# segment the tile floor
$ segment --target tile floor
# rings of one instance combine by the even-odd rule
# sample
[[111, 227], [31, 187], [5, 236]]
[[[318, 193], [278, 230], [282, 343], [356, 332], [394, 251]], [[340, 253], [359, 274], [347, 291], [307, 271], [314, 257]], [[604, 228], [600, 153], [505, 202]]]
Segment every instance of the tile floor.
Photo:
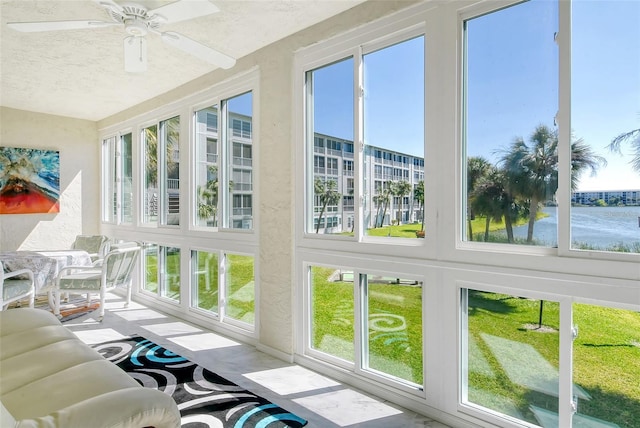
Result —
[[360, 428], [447, 428], [445, 425], [369, 395], [302, 367], [289, 364], [258, 351], [252, 346], [240, 343], [133, 302], [128, 309], [123, 309], [123, 298], [109, 293], [106, 306], [107, 310], [103, 322], [99, 324], [90, 314], [64, 324], [85, 342], [90, 344], [113, 340], [129, 335], [136, 334], [143, 336], [183, 356], [265, 398], [309, 421], [307, 428], [335, 428], [339, 427]]

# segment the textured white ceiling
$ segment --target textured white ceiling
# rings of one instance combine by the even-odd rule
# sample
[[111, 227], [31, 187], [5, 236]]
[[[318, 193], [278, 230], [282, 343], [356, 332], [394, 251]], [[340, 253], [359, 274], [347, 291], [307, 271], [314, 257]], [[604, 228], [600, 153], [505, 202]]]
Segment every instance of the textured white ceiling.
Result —
[[[91, 120], [99, 120], [156, 96], [214, 70], [215, 67], [164, 43], [154, 34], [148, 34], [148, 71], [140, 74], [125, 73], [123, 63], [123, 40], [127, 35], [121, 26], [94, 29], [31, 33], [17, 32], [7, 27], [6, 22], [81, 20], [91, 19], [111, 21], [105, 9], [92, 0], [1, 0], [0, 7], [1, 26], [0, 33], [0, 106]], [[163, 26], [161, 31], [176, 31], [238, 59], [274, 42], [352, 7], [364, 0], [211, 0], [221, 11], [212, 15]], [[134, 2], [152, 10], [173, 0], [140, 0]]]

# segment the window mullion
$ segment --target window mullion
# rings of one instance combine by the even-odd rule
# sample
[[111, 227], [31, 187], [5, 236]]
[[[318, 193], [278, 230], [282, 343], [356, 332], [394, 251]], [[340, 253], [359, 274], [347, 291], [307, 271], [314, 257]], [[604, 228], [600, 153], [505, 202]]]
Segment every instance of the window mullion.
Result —
[[[363, 112], [364, 107], [363, 54], [362, 45], [355, 49], [353, 56], [354, 60], [354, 83], [353, 87], [354, 93], [354, 161], [355, 165], [354, 178], [354, 214], [354, 237], [356, 241], [360, 241], [364, 234], [364, 213], [365, 209], [364, 204], [367, 203], [367, 197], [364, 193], [365, 188], [363, 179], [365, 175], [364, 166], [364, 142], [363, 138], [364, 132]], [[371, 171], [367, 180], [373, 180]]]
[[565, 298], [560, 301], [560, 333], [559, 356], [559, 379], [558, 426], [571, 428], [572, 424], [572, 416], [575, 411], [575, 407], [573, 407], [573, 355], [572, 351], [573, 343], [573, 323], [572, 304], [571, 299]]
[[358, 270], [354, 270], [353, 276], [354, 280], [354, 333], [354, 348], [355, 352], [354, 359], [355, 364], [354, 369], [356, 373], [363, 371], [368, 365], [369, 351], [368, 328], [368, 311], [368, 282], [365, 275], [362, 275]]
[[220, 104], [220, 109], [218, 129], [218, 142], [220, 151], [219, 162], [218, 161], [219, 168], [218, 172], [219, 176], [219, 197], [218, 201], [219, 205], [219, 215], [218, 222], [221, 228], [230, 228], [230, 221], [231, 215], [229, 191], [229, 171], [231, 167], [231, 161], [229, 144], [228, 139], [229, 122], [228, 111], [228, 100], [222, 100]]
[[556, 41], [558, 45], [559, 65], [558, 112], [556, 118], [558, 129], [558, 188], [556, 196], [558, 202], [558, 254], [567, 255], [571, 246], [570, 218], [571, 184], [571, 131], [572, 127], [571, 118], [571, 2], [560, 2], [559, 4], [559, 32], [556, 36]]

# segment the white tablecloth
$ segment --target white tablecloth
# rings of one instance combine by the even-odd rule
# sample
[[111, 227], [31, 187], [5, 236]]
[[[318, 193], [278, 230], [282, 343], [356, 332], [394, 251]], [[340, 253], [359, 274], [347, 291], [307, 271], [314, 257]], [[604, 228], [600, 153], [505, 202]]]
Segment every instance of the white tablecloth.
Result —
[[36, 293], [41, 293], [47, 291], [54, 286], [56, 277], [61, 269], [67, 266], [90, 266], [92, 262], [88, 252], [80, 250], [47, 250], [45, 251], [18, 251], [4, 252], [0, 253], [0, 259], [6, 271], [13, 271], [21, 269], [30, 269], [34, 274], [34, 278]]

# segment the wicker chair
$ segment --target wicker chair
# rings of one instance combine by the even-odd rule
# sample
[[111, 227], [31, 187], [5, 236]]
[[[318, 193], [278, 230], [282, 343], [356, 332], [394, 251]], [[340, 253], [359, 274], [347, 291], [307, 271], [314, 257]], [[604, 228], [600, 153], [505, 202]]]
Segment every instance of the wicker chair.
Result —
[[131, 246], [126, 248], [115, 249], [107, 254], [100, 265], [87, 267], [77, 266], [69, 266], [62, 269], [57, 276], [55, 287], [55, 305], [54, 314], [59, 317], [60, 311], [61, 293], [87, 294], [87, 307], [90, 303], [92, 294], [99, 294], [100, 300], [99, 319], [102, 320], [104, 313], [106, 292], [119, 287], [127, 287], [127, 297], [125, 307], [129, 305], [131, 298], [131, 285], [132, 275], [140, 253], [140, 246]]
[[4, 267], [0, 261], [0, 310], [4, 310], [10, 303], [29, 298], [29, 307], [34, 307], [34, 297], [35, 293], [34, 282], [34, 276], [32, 270], [24, 269], [8, 272], [4, 272]]
[[78, 250], [83, 250], [88, 252], [94, 264], [97, 261], [102, 260], [109, 251], [109, 238], [104, 235], [77, 235], [71, 249]]

